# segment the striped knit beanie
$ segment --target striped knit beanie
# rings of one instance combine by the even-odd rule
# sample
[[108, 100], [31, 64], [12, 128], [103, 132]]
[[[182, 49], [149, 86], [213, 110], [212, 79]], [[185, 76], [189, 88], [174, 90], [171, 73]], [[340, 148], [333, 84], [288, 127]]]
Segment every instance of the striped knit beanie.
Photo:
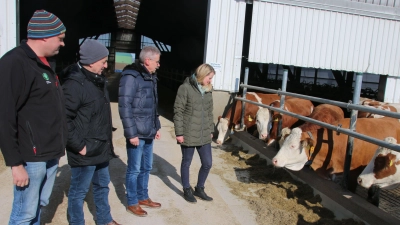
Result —
[[36, 10], [33, 15], [29, 22], [27, 27], [28, 33], [27, 37], [32, 39], [45, 38], [56, 36], [65, 32], [67, 30], [66, 29], [62, 22], [58, 17], [51, 13], [44, 10]]

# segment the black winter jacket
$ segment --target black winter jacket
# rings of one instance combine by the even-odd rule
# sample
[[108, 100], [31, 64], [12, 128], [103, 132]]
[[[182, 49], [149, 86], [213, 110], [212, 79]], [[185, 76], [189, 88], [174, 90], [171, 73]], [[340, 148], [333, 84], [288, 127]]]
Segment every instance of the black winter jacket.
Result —
[[121, 75], [119, 90], [119, 113], [124, 129], [124, 136], [128, 139], [136, 137], [154, 139], [157, 131], [161, 128], [161, 126], [157, 109], [158, 104], [157, 81], [157, 75], [150, 75], [146, 68], [140, 64], [134, 64], [125, 68]]
[[55, 64], [49, 59], [47, 59], [51, 67], [44, 64], [27, 44], [26, 41], [22, 41], [20, 46], [13, 49], [4, 55], [0, 60], [0, 147], [6, 162], [6, 166], [15, 166], [23, 164], [25, 162], [39, 162], [59, 158], [65, 154], [65, 148], [67, 133], [67, 129], [65, 117], [64, 98], [56, 73], [54, 72]]
[[[96, 165], [111, 160], [115, 155], [113, 150], [112, 137], [112, 124], [110, 102], [108, 92], [106, 86], [107, 81], [105, 77], [94, 74], [85, 69], [78, 64], [73, 64], [62, 71], [61, 75], [63, 78], [63, 89], [65, 97], [66, 115], [68, 127], [68, 135], [67, 150], [68, 162], [70, 166], [83, 166]], [[86, 146], [87, 152], [85, 156], [78, 154]]]

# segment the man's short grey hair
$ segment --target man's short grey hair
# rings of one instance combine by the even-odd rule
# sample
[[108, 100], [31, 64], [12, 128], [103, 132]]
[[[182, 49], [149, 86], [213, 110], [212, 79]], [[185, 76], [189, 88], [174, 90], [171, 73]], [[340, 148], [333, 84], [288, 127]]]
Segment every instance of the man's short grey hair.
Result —
[[140, 62], [143, 63], [147, 57], [153, 59], [153, 57], [157, 55], [161, 55], [161, 53], [157, 47], [153, 46], [144, 46], [139, 55]]

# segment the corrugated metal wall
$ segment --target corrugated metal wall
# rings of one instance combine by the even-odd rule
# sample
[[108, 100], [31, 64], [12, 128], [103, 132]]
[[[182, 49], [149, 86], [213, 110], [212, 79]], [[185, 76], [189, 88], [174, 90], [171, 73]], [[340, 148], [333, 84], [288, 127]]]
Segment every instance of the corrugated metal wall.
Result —
[[[332, 11], [332, 5], [324, 7], [323, 3], [334, 3], [335, 1], [323, 1], [316, 7], [307, 7], [307, 4], [299, 5], [289, 5], [286, 0], [279, 1], [265, 0], [260, 2], [255, 0], [253, 4], [253, 11], [249, 57], [249, 61], [253, 62], [292, 65], [296, 66], [371, 73], [395, 76], [400, 76], [400, 29], [399, 14], [393, 16], [393, 12], [385, 13], [385, 6], [368, 5], [376, 8], [378, 12], [363, 10], [362, 12], [348, 7], [341, 13], [339, 7]], [[351, 3], [347, 6], [356, 6], [363, 3], [344, 1], [337, 1], [342, 4]], [[384, 17], [392, 19], [383, 19], [378, 17]]]
[[17, 16], [16, 15], [16, 1], [14, 0], [1, 0], [0, 2], [2, 3], [0, 9], [0, 57], [1, 57], [7, 52], [13, 48], [17, 45], [17, 36], [16, 29], [17, 29], [16, 20]]
[[204, 61], [213, 65], [216, 70], [216, 75], [213, 80], [213, 85], [215, 90], [221, 90], [233, 92], [237, 92], [239, 88], [240, 73], [242, 58], [242, 52], [246, 4], [244, 1], [230, 0], [209, 0], [209, 9], [206, 45], [205, 59]]

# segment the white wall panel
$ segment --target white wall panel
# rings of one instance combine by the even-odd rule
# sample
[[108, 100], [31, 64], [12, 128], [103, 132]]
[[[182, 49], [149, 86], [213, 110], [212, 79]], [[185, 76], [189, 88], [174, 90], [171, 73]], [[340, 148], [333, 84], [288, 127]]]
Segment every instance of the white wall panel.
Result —
[[241, 68], [244, 27], [246, 3], [244, 1], [236, 0], [209, 0], [208, 30], [207, 32], [206, 43], [205, 62], [213, 65], [216, 70], [216, 75], [213, 80], [213, 85], [215, 90], [220, 90], [232, 92], [237, 92], [239, 89], [239, 84]]
[[0, 0], [0, 6], [1, 4], [0, 11], [0, 57], [1, 57], [7, 52], [13, 48], [17, 45], [16, 28], [17, 30], [16, 20], [17, 16], [16, 15], [16, 4], [15, 0]]
[[[349, 71], [396, 76], [400, 76], [400, 14], [397, 7], [382, 6], [345, 0], [325, 0], [320, 2], [313, 0], [298, 1], [278, 0], [254, 0], [249, 55], [249, 61], [253, 62], [281, 64], [304, 67]], [[342, 4], [348, 6], [343, 8]]]

